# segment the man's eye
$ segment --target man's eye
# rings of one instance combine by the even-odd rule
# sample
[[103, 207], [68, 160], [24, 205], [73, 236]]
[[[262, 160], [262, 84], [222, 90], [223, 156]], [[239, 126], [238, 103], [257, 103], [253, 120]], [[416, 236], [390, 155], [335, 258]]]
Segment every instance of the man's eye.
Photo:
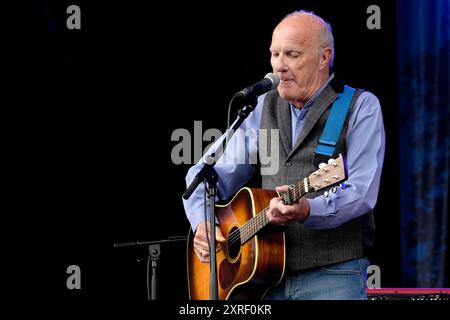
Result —
[[279, 53], [277, 52], [273, 52], [271, 53], [272, 57], [278, 57], [279, 55]]

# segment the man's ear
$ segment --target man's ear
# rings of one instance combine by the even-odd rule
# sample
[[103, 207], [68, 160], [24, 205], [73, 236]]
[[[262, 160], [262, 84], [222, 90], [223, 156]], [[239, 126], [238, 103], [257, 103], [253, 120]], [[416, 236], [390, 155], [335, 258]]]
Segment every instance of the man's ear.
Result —
[[331, 57], [332, 51], [333, 50], [329, 47], [324, 47], [326, 48], [322, 48], [320, 59], [320, 65], [319, 67], [321, 71], [324, 68], [328, 67]]

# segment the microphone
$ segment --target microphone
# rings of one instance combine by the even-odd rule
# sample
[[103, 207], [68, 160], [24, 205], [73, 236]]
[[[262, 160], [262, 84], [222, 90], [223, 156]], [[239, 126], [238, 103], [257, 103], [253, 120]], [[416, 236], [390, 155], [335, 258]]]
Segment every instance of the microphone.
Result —
[[264, 79], [242, 90], [235, 94], [234, 98], [244, 98], [242, 99], [250, 98], [254, 98], [263, 94], [271, 90], [276, 88], [279, 84], [279, 78], [273, 73], [269, 73], [265, 75]]

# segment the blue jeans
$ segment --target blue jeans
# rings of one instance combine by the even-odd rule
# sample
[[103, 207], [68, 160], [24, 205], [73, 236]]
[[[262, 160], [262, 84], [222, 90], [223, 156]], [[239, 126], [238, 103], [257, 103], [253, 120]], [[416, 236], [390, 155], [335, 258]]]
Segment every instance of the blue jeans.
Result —
[[367, 258], [360, 258], [340, 263], [330, 265], [306, 270], [296, 274], [287, 276], [279, 285], [269, 290], [264, 299], [269, 300], [366, 300], [366, 285], [367, 269], [369, 262]]

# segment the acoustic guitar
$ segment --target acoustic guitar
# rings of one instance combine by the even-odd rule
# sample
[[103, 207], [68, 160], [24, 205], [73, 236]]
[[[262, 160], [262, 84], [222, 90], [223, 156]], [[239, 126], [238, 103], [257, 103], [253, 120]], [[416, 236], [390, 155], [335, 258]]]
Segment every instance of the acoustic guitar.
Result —
[[[231, 201], [224, 205], [216, 205], [216, 213], [221, 231], [227, 242], [218, 244], [216, 253], [218, 285], [218, 300], [262, 299], [268, 290], [278, 284], [282, 279], [284, 274], [286, 253], [285, 246], [284, 227], [270, 224], [266, 214], [270, 200], [274, 197], [280, 196], [285, 203], [292, 203], [297, 201], [308, 192], [315, 192], [327, 187], [330, 187], [346, 180], [348, 175], [345, 160], [341, 154], [337, 159], [330, 159], [328, 164], [321, 164], [318, 170], [312, 173], [295, 185], [291, 185], [288, 192], [280, 195], [271, 190], [248, 188], [243, 188], [238, 191]], [[188, 238], [187, 257], [188, 269], [188, 287], [191, 300], [209, 300], [210, 264], [201, 262], [195, 254], [193, 246], [194, 233], [190, 230]]]

